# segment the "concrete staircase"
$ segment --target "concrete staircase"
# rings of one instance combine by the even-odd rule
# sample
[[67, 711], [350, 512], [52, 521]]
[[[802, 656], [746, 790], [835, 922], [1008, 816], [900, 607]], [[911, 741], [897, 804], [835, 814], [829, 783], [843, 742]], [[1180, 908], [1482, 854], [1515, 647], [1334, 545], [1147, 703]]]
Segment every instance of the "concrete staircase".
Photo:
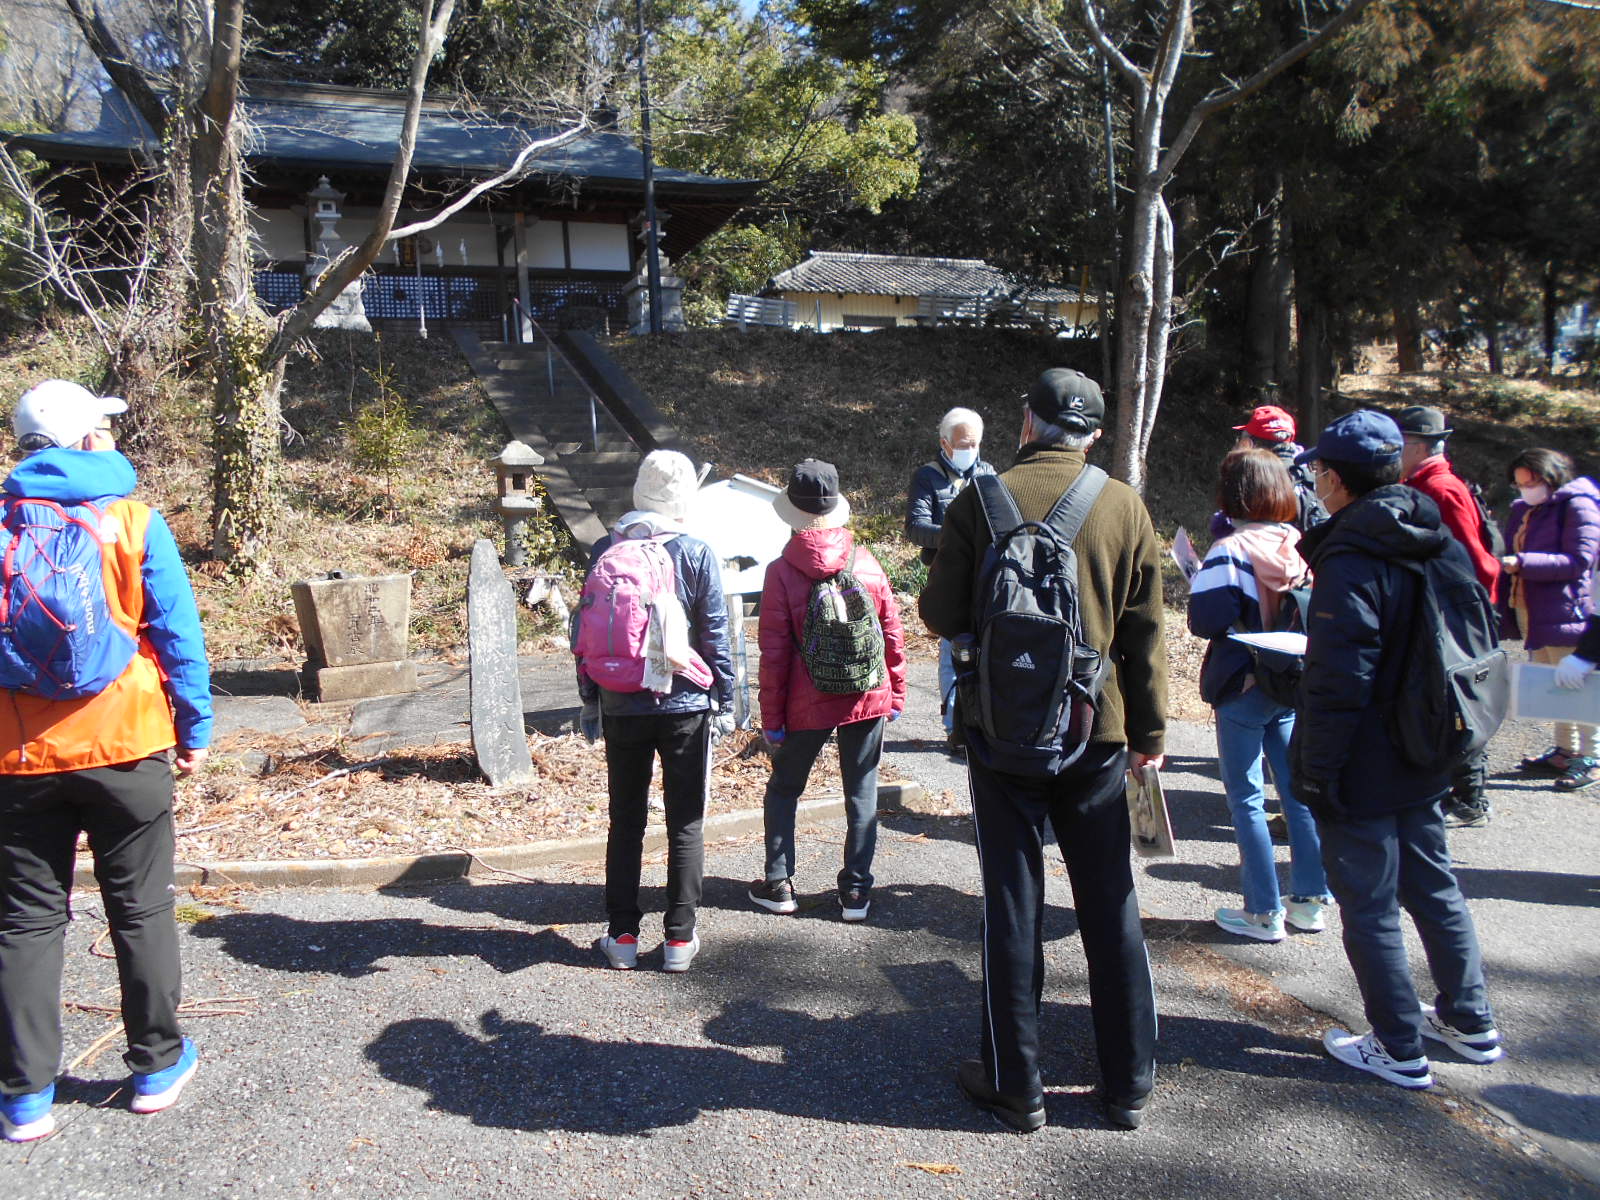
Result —
[[585, 550], [607, 533], [618, 517], [632, 507], [632, 486], [642, 454], [632, 438], [557, 349], [548, 343], [518, 344], [480, 340], [472, 331], [459, 329], [454, 335], [511, 435], [545, 456], [545, 465], [537, 470], [560, 516]]

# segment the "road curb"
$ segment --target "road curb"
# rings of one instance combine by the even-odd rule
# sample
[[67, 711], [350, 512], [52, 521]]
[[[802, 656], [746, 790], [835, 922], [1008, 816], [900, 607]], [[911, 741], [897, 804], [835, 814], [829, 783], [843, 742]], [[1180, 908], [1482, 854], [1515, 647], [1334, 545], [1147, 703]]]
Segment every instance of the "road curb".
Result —
[[[554, 839], [512, 846], [453, 851], [359, 859], [273, 860], [203, 863], [179, 862], [176, 873], [177, 886], [238, 884], [266, 888], [378, 887], [437, 882], [556, 864], [573, 864], [603, 860], [607, 839], [603, 835], [569, 839]], [[763, 813], [758, 809], [711, 815], [703, 824], [705, 841], [742, 836], [763, 829]], [[797, 826], [808, 826], [842, 817], [846, 808], [842, 794], [800, 802], [797, 811]], [[917, 801], [924, 791], [918, 783], [910, 782], [879, 786], [879, 810], [897, 810]], [[666, 847], [666, 830], [654, 824], [645, 831], [645, 852], [658, 851]], [[75, 886], [89, 890], [96, 886], [91, 866], [80, 864], [75, 874]]]

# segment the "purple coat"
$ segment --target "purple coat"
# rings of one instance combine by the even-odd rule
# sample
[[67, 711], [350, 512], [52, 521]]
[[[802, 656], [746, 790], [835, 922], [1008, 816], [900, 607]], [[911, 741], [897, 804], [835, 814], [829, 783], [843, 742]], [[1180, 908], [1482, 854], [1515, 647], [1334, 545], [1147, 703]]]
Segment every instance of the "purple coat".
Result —
[[[1530, 629], [1522, 630], [1527, 651], [1547, 646], [1572, 646], [1577, 643], [1592, 609], [1591, 572], [1600, 553], [1600, 492], [1589, 478], [1578, 478], [1557, 490], [1547, 503], [1532, 507], [1520, 498], [1514, 501], [1504, 530], [1508, 555], [1516, 552], [1516, 539], [1524, 523], [1528, 523], [1525, 543], [1518, 557]], [[1514, 612], [1508, 620], [1508, 632], [1515, 624]]]

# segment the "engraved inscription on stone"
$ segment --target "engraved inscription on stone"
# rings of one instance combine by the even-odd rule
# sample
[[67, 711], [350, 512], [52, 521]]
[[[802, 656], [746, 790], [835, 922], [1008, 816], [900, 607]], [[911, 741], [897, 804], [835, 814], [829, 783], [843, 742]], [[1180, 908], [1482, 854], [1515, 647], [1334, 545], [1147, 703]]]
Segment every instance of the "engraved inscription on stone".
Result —
[[468, 600], [472, 744], [479, 766], [493, 787], [524, 782], [533, 776], [533, 768], [523, 721], [523, 707], [518, 673], [515, 602], [509, 581], [505, 578], [494, 545], [487, 540], [478, 540], [473, 547], [469, 577]]

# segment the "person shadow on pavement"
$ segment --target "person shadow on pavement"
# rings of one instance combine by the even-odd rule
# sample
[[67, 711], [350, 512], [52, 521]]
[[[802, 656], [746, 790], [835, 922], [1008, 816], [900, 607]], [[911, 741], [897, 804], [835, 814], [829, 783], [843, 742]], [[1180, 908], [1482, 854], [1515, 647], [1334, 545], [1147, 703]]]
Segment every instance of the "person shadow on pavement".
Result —
[[[541, 963], [588, 967], [594, 965], [595, 954], [586, 946], [579, 947], [552, 927], [560, 918], [531, 934], [529, 930], [431, 923], [422, 919], [392, 918], [311, 922], [277, 914], [244, 912], [216, 916], [190, 927], [192, 937], [217, 941], [230, 957], [275, 971], [324, 973], [356, 978], [385, 971], [382, 960], [393, 958], [477, 958], [501, 974], [510, 974]], [[590, 911], [600, 902], [595, 885], [551, 884], [545, 899], [555, 911], [568, 913]]]
[[[770, 1007], [760, 1000], [735, 1001], [703, 1026], [711, 1045], [676, 1045], [551, 1031], [537, 1021], [508, 1019], [497, 1007], [483, 1012], [473, 1030], [439, 1017], [393, 1021], [364, 1050], [386, 1080], [427, 1093], [428, 1109], [457, 1114], [486, 1127], [636, 1135], [693, 1122], [705, 1111], [752, 1111], [845, 1123], [904, 1128], [988, 1131], [993, 1123], [961, 1098], [954, 1085], [955, 1047], [967, 1047], [975, 1034], [975, 997], [946, 995], [931, 1008], [830, 1016]], [[1244, 1022], [1164, 1017], [1161, 1070], [1182, 1070], [1198, 1061], [1267, 1077], [1331, 1083], [1344, 1078], [1309, 1042], [1281, 1036]], [[1049, 1003], [1043, 1015], [1052, 1039], [1043, 1064], [1052, 1087], [1045, 1101], [1050, 1126], [1072, 1129], [1104, 1129], [1094, 1078], [1091, 1023], [1087, 1004]], [[746, 1052], [779, 1049], [781, 1059]]]

